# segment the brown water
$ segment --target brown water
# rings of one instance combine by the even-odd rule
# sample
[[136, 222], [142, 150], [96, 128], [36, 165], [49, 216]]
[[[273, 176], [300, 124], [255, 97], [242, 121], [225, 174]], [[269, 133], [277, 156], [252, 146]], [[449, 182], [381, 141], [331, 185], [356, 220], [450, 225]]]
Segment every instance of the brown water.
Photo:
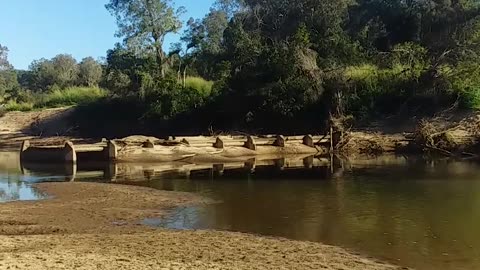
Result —
[[[271, 166], [251, 166], [247, 164], [229, 169], [221, 166], [192, 166], [188, 164], [155, 165], [151, 164], [121, 165], [101, 171], [77, 171], [76, 177], [82, 175], [81, 180], [94, 181], [123, 181], [127, 178], [129, 184], [148, 186], [159, 189], [194, 192], [210, 197], [219, 203], [187, 208], [176, 209], [169, 218], [162, 220], [146, 220], [145, 223], [180, 229], [221, 229], [284, 237], [301, 240], [314, 241], [341, 246], [358, 253], [419, 269], [480, 269], [480, 166], [473, 162], [439, 161], [427, 162], [417, 158], [401, 158], [394, 158], [338, 164], [332, 175], [331, 168], [324, 166], [281, 166], [286, 162], [273, 162]], [[30, 177], [35, 176], [35, 171], [29, 171]], [[57, 172], [54, 176], [62, 176]]]
[[176, 228], [211, 228], [285, 237], [299, 240], [316, 241], [344, 247], [371, 256], [418, 269], [480, 269], [480, 169], [476, 164], [464, 163], [442, 163], [433, 167], [421, 162], [411, 164], [388, 166], [371, 166], [355, 169], [335, 179], [324, 179], [325, 172], [320, 169], [308, 173], [303, 170], [296, 172], [279, 172], [272, 168], [271, 177], [247, 174], [243, 177], [225, 175], [201, 180], [168, 179], [151, 181], [146, 185], [162, 189], [198, 192], [221, 202], [212, 206], [180, 209], [169, 219], [161, 221], [161, 225]]

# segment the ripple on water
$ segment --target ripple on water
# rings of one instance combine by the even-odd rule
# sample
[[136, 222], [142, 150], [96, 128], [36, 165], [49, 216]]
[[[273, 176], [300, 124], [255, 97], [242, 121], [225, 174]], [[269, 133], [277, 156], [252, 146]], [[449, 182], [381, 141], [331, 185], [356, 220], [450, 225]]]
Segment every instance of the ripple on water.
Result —
[[155, 218], [147, 218], [142, 221], [142, 224], [153, 227], [158, 227], [179, 230], [206, 229], [208, 225], [201, 222], [200, 216], [205, 215], [205, 212], [209, 210], [209, 206], [188, 206], [186, 207], [178, 207], [172, 210], [170, 213], [163, 217]]

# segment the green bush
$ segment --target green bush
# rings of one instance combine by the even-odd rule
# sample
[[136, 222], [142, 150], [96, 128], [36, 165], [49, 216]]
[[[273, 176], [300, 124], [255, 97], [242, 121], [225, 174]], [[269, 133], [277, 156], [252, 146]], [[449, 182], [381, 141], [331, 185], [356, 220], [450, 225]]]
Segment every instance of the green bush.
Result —
[[153, 118], [169, 119], [174, 117], [179, 114], [192, 110], [201, 106], [204, 104], [206, 97], [197, 88], [189, 87], [183, 87], [177, 83], [176, 79], [166, 79], [162, 81], [159, 81], [152, 85], [150, 89], [145, 89], [146, 96], [145, 97], [145, 103], [147, 106], [147, 110], [144, 116], [146, 118], [155, 119]]
[[480, 88], [476, 88], [471, 90], [462, 92], [460, 95], [461, 106], [471, 109], [479, 110], [480, 108]]
[[72, 87], [61, 90], [56, 89], [51, 92], [44, 95], [40, 99], [35, 105], [36, 108], [47, 107], [54, 107], [69, 106], [81, 104], [90, 103], [102, 98], [106, 96], [107, 92], [100, 88], [78, 87]]
[[196, 90], [204, 97], [208, 97], [211, 93], [214, 82], [210, 81], [208, 81], [200, 77], [190, 77], [190, 76], [186, 78], [185, 83], [185, 87], [187, 88], [191, 88]]
[[18, 103], [15, 101], [12, 100], [8, 102], [4, 107], [6, 111], [29, 111], [33, 110], [34, 106], [34, 104], [32, 103]]
[[34, 103], [41, 99], [43, 95], [44, 94], [38, 93], [33, 93], [32, 91], [26, 90], [22, 90], [17, 93], [16, 94], [13, 98], [17, 103]]
[[391, 65], [386, 67], [381, 67], [369, 64], [356, 66], [351, 66], [346, 68], [344, 74], [344, 79], [347, 83], [344, 99], [347, 111], [355, 115], [359, 118], [367, 118], [377, 113], [384, 114], [389, 114], [396, 113], [400, 110], [402, 105], [408, 102], [413, 102], [418, 98], [425, 96], [431, 96], [431, 94], [421, 89], [419, 83], [422, 75], [425, 69], [416, 67], [422, 65], [415, 63], [405, 64], [393, 61]]
[[480, 65], [474, 61], [465, 61], [455, 66], [449, 65], [443, 65], [439, 67], [439, 73], [447, 84], [447, 88], [450, 90], [452, 95], [460, 97], [461, 105], [466, 108], [473, 109], [480, 109]]
[[45, 93], [33, 93], [29, 91], [21, 91], [14, 97], [5, 104], [4, 109], [8, 111], [28, 111], [39, 108], [52, 108], [66, 106], [70, 106], [89, 103], [96, 101], [106, 96], [107, 92], [104, 90], [99, 88], [77, 87], [72, 87], [61, 90], [57, 88], [52, 89], [51, 92]]

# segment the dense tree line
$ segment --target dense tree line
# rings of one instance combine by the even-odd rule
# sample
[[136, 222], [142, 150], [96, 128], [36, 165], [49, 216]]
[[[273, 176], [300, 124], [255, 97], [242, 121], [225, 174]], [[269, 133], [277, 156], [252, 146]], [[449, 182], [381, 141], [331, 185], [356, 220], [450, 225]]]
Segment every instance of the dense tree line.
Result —
[[[117, 88], [127, 93], [137, 93], [155, 108], [169, 107], [184, 94], [193, 92], [181, 87], [179, 93], [165, 85], [168, 75], [158, 79], [151, 69], [166, 71], [179, 84], [185, 76], [192, 75], [215, 81], [214, 88], [206, 99], [199, 95], [180, 101], [194, 103], [169, 112], [168, 117], [193, 110], [198, 118], [223, 127], [280, 126], [290, 123], [294, 126], [299, 123], [321, 125], [321, 120], [332, 114], [348, 114], [357, 119], [366, 119], [382, 115], [428, 113], [453, 104], [473, 108], [480, 106], [480, 89], [478, 56], [480, 2], [475, 0], [453, 1], [431, 0], [255, 0], [218, 0], [204, 18], [189, 20], [180, 44], [174, 44], [170, 52], [155, 60], [153, 52], [158, 52], [156, 27], [175, 31], [178, 21], [178, 11], [174, 13], [169, 1], [154, 1], [164, 4], [157, 14], [169, 14], [171, 24], [152, 20], [151, 1], [112, 1], [108, 9], [115, 10], [121, 28], [131, 29], [138, 25], [142, 25], [134, 35], [118, 33], [126, 39], [124, 45], [110, 51], [107, 63], [110, 73], [125, 79], [129, 86]], [[140, 15], [134, 15], [125, 11], [138, 10]], [[119, 65], [120, 58], [127, 61]], [[121, 8], [113, 4], [123, 3]], [[203, 105], [199, 110], [195, 103]], [[138, 36], [146, 39], [139, 42]]]
[[[213, 10], [187, 34], [194, 50], [186, 56], [195, 59], [196, 70], [202, 76], [224, 81], [225, 102], [232, 101], [227, 108], [233, 113], [249, 114], [258, 117], [265, 115], [292, 118], [298, 117], [303, 112], [322, 111], [322, 107], [329, 111], [353, 114], [356, 118], [367, 117], [376, 114], [393, 114], [406, 107], [409, 111], [425, 108], [437, 108], [458, 99], [470, 106], [478, 106], [478, 74], [479, 1], [395, 0], [359, 0], [355, 1], [329, 0], [276, 0], [250, 1], [241, 2], [225, 28], [209, 30], [210, 20], [216, 20], [215, 26], [225, 25], [223, 19], [215, 19], [217, 10]], [[209, 35], [216, 36], [215, 31], [224, 31], [221, 39], [209, 39]], [[211, 50], [209, 46], [220, 44], [217, 50]], [[241, 106], [233, 106], [242, 100]]]
[[[329, 115], [351, 115], [356, 119], [367, 119], [384, 115], [428, 113], [454, 104], [469, 108], [480, 108], [480, 2], [476, 0], [218, 0], [204, 18], [187, 20], [180, 44], [172, 44], [170, 51], [164, 52], [164, 39], [167, 34], [179, 31], [182, 26], [180, 15], [184, 13], [184, 8], [174, 9], [172, 0], [111, 0], [105, 7], [116, 18], [118, 25], [117, 35], [125, 40], [108, 51], [103, 66], [89, 58], [78, 64], [69, 55], [60, 55], [52, 59], [35, 61], [28, 71], [17, 73], [19, 87], [39, 91], [46, 91], [53, 86], [64, 87], [74, 84], [103, 86], [111, 91], [111, 99], [101, 102], [118, 102], [127, 100], [138, 108], [136, 119], [156, 119], [169, 120], [171, 124], [187, 119], [204, 129], [208, 127], [229, 129], [266, 127], [293, 128], [304, 126], [314, 128], [320, 127]], [[0, 93], [18, 87], [6, 58], [6, 48], [0, 46]], [[214, 82], [213, 88], [203, 91], [187, 83], [187, 78], [193, 76]]]
[[103, 76], [103, 68], [101, 64], [91, 57], [84, 58], [79, 64], [71, 55], [65, 54], [61, 54], [56, 56], [51, 59], [42, 59], [33, 61], [28, 70], [14, 70], [8, 61], [7, 56], [8, 48], [0, 46], [3, 50], [0, 71], [0, 97], [6, 97], [10, 99], [18, 99], [21, 101], [32, 93], [43, 93], [51, 91], [55, 89], [64, 89], [70, 87], [77, 86], [96, 87], [102, 82]]

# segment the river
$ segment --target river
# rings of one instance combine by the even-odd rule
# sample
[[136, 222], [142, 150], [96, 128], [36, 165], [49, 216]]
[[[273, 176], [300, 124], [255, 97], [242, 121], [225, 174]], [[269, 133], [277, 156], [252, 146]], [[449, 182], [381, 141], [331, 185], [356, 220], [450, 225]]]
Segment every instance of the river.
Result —
[[87, 181], [110, 182], [147, 186], [164, 190], [195, 192], [213, 199], [215, 204], [175, 209], [171, 216], [163, 220], [143, 220], [145, 224], [181, 229], [216, 229], [245, 232], [308, 241], [315, 241], [343, 247], [363, 255], [418, 269], [480, 269], [480, 166], [476, 162], [445, 160], [426, 161], [418, 157], [389, 157], [348, 162], [336, 160], [333, 170], [323, 161], [311, 158], [231, 165], [191, 164], [186, 163], [164, 164], [88, 164], [70, 168], [63, 166], [41, 166], [33, 163], [26, 167], [19, 164], [17, 155], [13, 153], [0, 153], [0, 202], [11, 200], [26, 200], [42, 198], [28, 183], [40, 181]]

